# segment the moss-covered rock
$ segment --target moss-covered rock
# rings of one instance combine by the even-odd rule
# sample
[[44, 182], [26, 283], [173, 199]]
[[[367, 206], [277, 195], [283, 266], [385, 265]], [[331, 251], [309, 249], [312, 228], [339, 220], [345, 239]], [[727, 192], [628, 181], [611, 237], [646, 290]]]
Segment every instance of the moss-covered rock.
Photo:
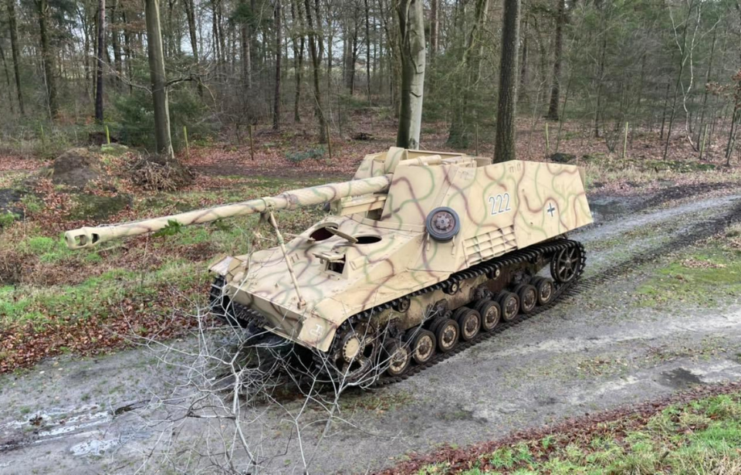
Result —
[[103, 220], [108, 218], [133, 205], [133, 199], [131, 195], [125, 194], [120, 194], [113, 196], [103, 196], [84, 194], [74, 196], [75, 205], [69, 216], [73, 219], [90, 219]]

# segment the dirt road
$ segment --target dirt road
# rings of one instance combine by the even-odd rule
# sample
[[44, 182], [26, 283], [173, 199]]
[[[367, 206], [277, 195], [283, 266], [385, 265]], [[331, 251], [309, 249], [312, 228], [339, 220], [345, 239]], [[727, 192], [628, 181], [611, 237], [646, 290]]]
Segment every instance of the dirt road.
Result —
[[[318, 404], [298, 400], [260, 405], [247, 411], [246, 438], [266, 473], [302, 473], [306, 464], [310, 473], [365, 472], [386, 466], [409, 451], [423, 451], [443, 443], [466, 444], [495, 438], [516, 430], [661, 396], [694, 385], [741, 379], [741, 303], [735, 296], [709, 306], [683, 302], [647, 306], [635, 297], [636, 291], [678, 252], [723, 229], [731, 217], [741, 217], [741, 196], [699, 197], [663, 208], [661, 197], [622, 198], [607, 196], [591, 198], [598, 224], [571, 237], [584, 243], [588, 253], [587, 270], [578, 293], [557, 306], [425, 371], [404, 382], [369, 392], [347, 394], [342, 398], [334, 425], [325, 433], [327, 411]], [[210, 463], [225, 463], [219, 447], [234, 447], [238, 458], [245, 459], [234, 440], [218, 440], [219, 428], [230, 421], [186, 418], [186, 404], [195, 397], [190, 388], [180, 385], [189, 373], [174, 356], [166, 366], [159, 361], [167, 349], [144, 347], [95, 359], [61, 358], [45, 362], [28, 372], [0, 377], [0, 473], [139, 473], [214, 472], [203, 454], [212, 453]], [[197, 345], [196, 339], [174, 343], [175, 349]]]

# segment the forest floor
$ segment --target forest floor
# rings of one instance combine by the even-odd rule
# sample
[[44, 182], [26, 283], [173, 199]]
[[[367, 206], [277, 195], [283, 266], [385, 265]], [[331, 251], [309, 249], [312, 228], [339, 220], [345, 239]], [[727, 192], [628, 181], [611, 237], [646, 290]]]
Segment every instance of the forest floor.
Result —
[[[484, 442], [523, 429], [664, 396], [694, 386], [741, 380], [741, 296], [739, 259], [741, 227], [728, 221], [741, 217], [738, 168], [724, 168], [719, 150], [710, 147], [709, 161], [699, 161], [681, 138], [671, 145], [669, 161], [660, 160], [661, 146], [647, 134], [643, 146], [637, 138], [627, 160], [606, 151], [605, 145], [573, 133], [559, 147], [587, 169], [589, 199], [598, 224], [572, 235], [586, 245], [589, 261], [581, 292], [557, 307], [408, 380], [386, 389], [342, 397], [343, 420], [324, 438], [318, 436], [316, 422], [322, 419], [322, 408], [312, 408], [299, 420], [304, 454], [312, 454], [311, 472], [377, 470], [444, 443], [468, 444]], [[59, 237], [60, 231], [101, 221], [80, 213], [80, 203], [42, 179], [19, 202], [26, 219], [2, 224], [0, 251], [0, 371], [8, 373], [0, 377], [0, 473], [26, 473], [58, 470], [133, 471], [143, 462], [167, 467], [175, 452], [189, 454], [209, 438], [209, 420], [182, 422], [183, 413], [165, 416], [162, 401], [179, 392], [185, 369], [176, 361], [162, 362], [163, 348], [140, 343], [149, 337], [176, 348], [195, 344], [192, 315], [204, 306], [209, 279], [205, 272], [207, 261], [216, 254], [241, 252], [254, 237], [255, 218], [236, 219], [232, 225], [185, 228], [175, 236], [138, 238], [92, 251], [68, 252]], [[375, 123], [373, 140], [333, 142], [333, 159], [313, 159], [303, 133], [257, 132], [255, 161], [250, 159], [248, 145], [214, 144], [193, 147], [184, 161], [199, 172], [194, 184], [178, 192], [156, 193], [138, 190], [123, 178], [115, 183], [119, 194], [130, 195], [127, 205], [105, 217], [111, 222], [155, 216], [221, 203], [275, 194], [284, 190], [349, 178], [363, 155], [392, 145], [393, 127]], [[299, 408], [292, 402], [256, 411], [250, 436], [273, 471], [302, 471], [296, 437], [284, 421]], [[15, 190], [31, 174], [48, 164], [11, 155], [0, 157], [0, 190]], [[284, 213], [279, 218], [286, 232], [300, 231], [322, 216], [321, 208]], [[522, 159], [543, 159], [546, 146], [523, 130], [517, 149]], [[427, 131], [427, 149], [443, 148], [444, 133]], [[127, 159], [125, 154], [105, 159], [114, 168]], [[423, 459], [419, 466], [436, 466], [441, 460]]]

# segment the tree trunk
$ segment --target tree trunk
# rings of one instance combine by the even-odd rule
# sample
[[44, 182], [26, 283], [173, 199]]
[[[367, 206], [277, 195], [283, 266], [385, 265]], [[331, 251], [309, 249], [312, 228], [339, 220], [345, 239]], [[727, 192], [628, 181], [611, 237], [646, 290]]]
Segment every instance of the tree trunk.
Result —
[[298, 123], [301, 121], [300, 116], [300, 102], [302, 79], [303, 62], [305, 42], [302, 21], [301, 3], [300, 0], [291, 0], [291, 8], [292, 20], [294, 24], [294, 32], [292, 36], [294, 55], [295, 85], [294, 116], [294, 122]]
[[401, 102], [399, 122], [397, 137], [397, 146], [412, 149], [418, 149], [420, 144], [421, 123], [424, 92], [424, 84], [426, 51], [425, 44], [423, 0], [399, 0], [397, 11], [401, 49]]
[[701, 140], [701, 136], [703, 129], [707, 105], [708, 91], [709, 93], [708, 86], [710, 80], [715, 49], [717, 37], [717, 26], [714, 30], [712, 43], [708, 66], [706, 74], [705, 87], [698, 130], [698, 137], [697, 141], [699, 145]]
[[274, 93], [273, 116], [273, 130], [279, 130], [280, 126], [280, 97], [281, 75], [282, 40], [281, 9], [281, 0], [275, 0], [274, 11], [275, 33], [276, 48], [275, 52], [276, 56], [275, 65], [275, 86]]
[[[127, 76], [131, 79], [133, 78], [133, 67], [132, 62], [133, 58], [132, 43], [131, 35], [129, 31], [128, 27], [124, 26], [124, 52], [126, 59], [127, 72]], [[127, 26], [127, 16], [124, 10], [122, 16], [123, 24]], [[129, 83], [129, 93], [132, 94], [133, 92], [133, 86]]]
[[689, 19], [694, 4], [694, 0], [690, 0], [689, 4], [682, 36], [682, 43], [680, 49], [680, 59], [679, 68], [673, 94], [672, 106], [671, 110], [663, 156], [663, 160], [666, 160], [668, 154], [668, 150], [676, 111], [677, 93], [681, 85], [682, 74], [684, 70], [686, 51], [687, 46], [686, 42]]
[[504, 5], [502, 35], [502, 44], [500, 66], [499, 99], [498, 104], [495, 147], [493, 162], [499, 163], [516, 159], [515, 140], [516, 98], [517, 94], [517, 71], [519, 28], [520, 0], [504, 0]]
[[158, 0], [145, 0], [146, 25], [147, 29], [147, 41], [152, 92], [154, 110], [156, 150], [158, 154], [162, 155], [168, 160], [174, 158], [174, 154], [171, 137], [166, 73], [161, 30]]
[[528, 88], [528, 30], [527, 15], [523, 21], [522, 44], [522, 54], [520, 66], [520, 79], [519, 94], [523, 101], [526, 96]]
[[15, 9], [15, 0], [8, 0], [8, 19], [10, 32], [11, 44], [17, 96], [21, 115], [25, 115], [23, 96], [21, 87], [20, 68], [20, 56], [17, 35], [17, 31]]
[[8, 68], [4, 51], [0, 43], [0, 59], [3, 64], [7, 87], [8, 105], [9, 105], [11, 114], [14, 114], [14, 107], [12, 97], [10, 74]]
[[102, 124], [104, 120], [103, 99], [103, 95], [104, 55], [106, 47], [105, 44], [105, 31], [106, 25], [105, 20], [105, 0], [99, 0], [97, 44], [96, 88], [95, 111], [95, 119], [98, 124]]
[[118, 5], [118, 0], [114, 0], [110, 15], [111, 33], [111, 40], [114, 57], [114, 61], [116, 73], [116, 82], [117, 86], [120, 86], [123, 75], [123, 71], [121, 53], [119, 33], [117, 25], [116, 16]]
[[563, 30], [566, 18], [565, 5], [565, 0], [558, 0], [558, 4], [554, 45], [554, 61], [550, 103], [547, 115], [547, 119], [556, 121], [559, 120], [560, 81], [563, 51]]
[[[191, 47], [193, 59], [195, 64], [198, 65], [199, 61], [198, 43], [196, 33], [195, 6], [192, 0], [184, 0], [183, 3], [187, 19]], [[199, 79], [197, 87], [199, 96], [203, 98], [203, 87], [201, 82]]]
[[366, 71], [367, 87], [368, 103], [372, 105], [371, 92], [371, 48], [370, 25], [370, 16], [369, 5], [368, 0], [364, 0], [365, 12], [365, 22], [366, 44]]
[[[321, 60], [321, 56], [319, 53], [317, 42], [317, 32], [314, 28], [314, 20], [312, 17], [312, 10], [310, 0], [304, 0], [305, 11], [307, 22], [308, 30], [309, 50], [312, 63], [314, 90], [314, 95], [313, 99], [315, 115], [318, 119], [319, 135], [319, 143], [323, 144], [327, 143], [327, 126], [323, 110], [321, 106], [320, 74]], [[315, 10], [317, 24], [321, 21], [317, 11]]]
[[597, 80], [597, 92], [594, 128], [594, 134], [595, 138], [599, 138], [600, 128], [600, 119], [602, 94], [602, 84], [604, 77], [606, 50], [606, 39], [603, 39]]
[[57, 91], [55, 74], [54, 55], [51, 48], [48, 27], [48, 18], [47, 14], [48, 6], [48, 0], [38, 0], [37, 5], [39, 16], [39, 21], [41, 44], [41, 49], [43, 62], [49, 114], [52, 120], [57, 117], [58, 113]]
[[438, 51], [439, 45], [439, 0], [430, 0], [430, 41], [429, 39], [430, 47], [430, 59], [434, 58]]

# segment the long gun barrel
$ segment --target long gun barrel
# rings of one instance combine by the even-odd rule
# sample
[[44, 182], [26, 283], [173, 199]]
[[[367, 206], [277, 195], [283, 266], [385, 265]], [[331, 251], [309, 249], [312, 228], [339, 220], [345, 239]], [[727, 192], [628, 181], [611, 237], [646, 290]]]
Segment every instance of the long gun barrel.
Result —
[[94, 246], [103, 242], [121, 238], [135, 236], [161, 230], [173, 222], [185, 225], [205, 223], [224, 218], [260, 213], [274, 209], [289, 209], [331, 202], [346, 198], [388, 191], [391, 182], [392, 174], [376, 177], [354, 180], [288, 191], [274, 197], [267, 197], [168, 216], [117, 225], [93, 227], [85, 227], [65, 232], [65, 240], [69, 248], [77, 249]]

